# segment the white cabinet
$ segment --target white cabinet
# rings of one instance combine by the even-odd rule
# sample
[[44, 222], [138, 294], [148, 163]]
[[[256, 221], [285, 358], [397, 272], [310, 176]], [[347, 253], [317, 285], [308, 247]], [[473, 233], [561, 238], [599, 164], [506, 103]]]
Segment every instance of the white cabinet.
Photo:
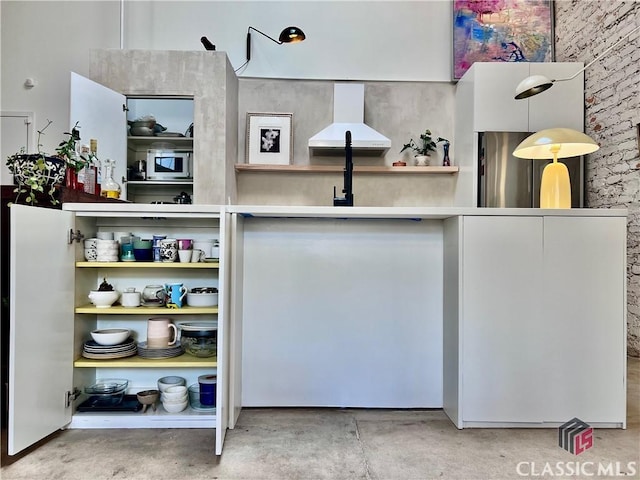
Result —
[[[225, 266], [227, 227], [226, 217], [216, 206], [148, 205], [65, 204], [62, 211], [14, 205], [11, 212], [11, 247], [12, 251], [10, 369], [9, 453], [14, 454], [59, 428], [216, 428], [215, 452], [220, 455], [228, 422], [227, 393], [228, 389], [226, 287], [229, 277]], [[152, 360], [136, 356], [119, 359], [87, 359], [81, 356], [83, 343], [90, 339], [89, 332], [96, 328], [122, 327], [131, 329], [135, 340], [144, 341], [146, 337], [146, 319], [155, 316], [169, 317], [174, 322], [218, 319], [218, 358], [199, 358], [186, 354], [168, 359]], [[75, 410], [86, 396], [67, 403], [68, 394], [105, 378], [125, 378], [129, 380], [129, 394], [156, 387], [157, 379], [168, 374], [186, 377], [188, 385], [196, 383], [199, 375], [217, 374], [216, 411], [206, 412], [188, 409], [178, 414], [169, 414], [159, 404], [156, 411], [113, 413], [82, 413]], [[79, 231], [88, 237], [99, 231], [130, 231], [149, 239], [154, 234], [197, 239], [218, 238], [220, 242], [220, 262], [166, 264], [150, 262], [84, 262], [82, 243], [69, 242], [70, 231]], [[148, 284], [161, 284], [180, 281], [189, 287], [214, 285], [219, 291], [219, 306], [204, 308], [186, 307], [175, 309], [142, 307], [98, 309], [90, 305], [87, 298], [88, 291], [96, 288], [104, 277], [119, 291], [134, 286], [139, 292]]]
[[473, 86], [471, 101], [465, 99], [467, 109], [474, 119], [472, 131], [500, 131], [533, 132], [546, 128], [565, 127], [583, 131], [584, 125], [584, 113], [583, 74], [570, 81], [559, 82], [547, 91], [524, 100], [514, 100], [516, 86], [529, 75], [542, 74], [552, 79], [567, 78], [579, 71], [584, 66], [580, 63], [495, 63], [481, 62], [475, 64], [465, 73], [461, 82], [471, 81]]
[[626, 352], [625, 269], [626, 222], [624, 217], [554, 216], [497, 217], [466, 216], [456, 222], [448, 221], [445, 255], [457, 256], [458, 263], [445, 269], [445, 284], [455, 292], [445, 295], [445, 410], [458, 427], [560, 424], [576, 416], [588, 423], [603, 426], [625, 426], [625, 356]]

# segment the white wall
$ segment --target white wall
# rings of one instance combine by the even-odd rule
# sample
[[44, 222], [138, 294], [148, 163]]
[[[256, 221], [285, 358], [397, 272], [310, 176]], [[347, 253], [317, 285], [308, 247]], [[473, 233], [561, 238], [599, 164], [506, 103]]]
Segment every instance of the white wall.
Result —
[[451, 32], [452, 4], [451, 0], [403, 1], [299, 1], [290, 1], [128, 2], [126, 9], [125, 48], [196, 50], [203, 49], [199, 38], [204, 35], [221, 51], [226, 51], [235, 69], [246, 61], [246, 30], [251, 26], [276, 39], [284, 27], [294, 25], [302, 29], [308, 38], [302, 43], [281, 46], [252, 31], [252, 52], [249, 64], [237, 73], [242, 76], [309, 79], [405, 80], [447, 81], [451, 80]]
[[[449, 81], [451, 76], [451, 2], [447, 0], [423, 1], [324, 1], [264, 1], [126, 1], [124, 5], [124, 47], [130, 49], [203, 50], [199, 37], [206, 35], [220, 50], [228, 53], [232, 64], [236, 69], [244, 62], [246, 33], [249, 25], [277, 37], [284, 26], [297, 25], [305, 31], [308, 40], [300, 44], [279, 46], [258, 34], [253, 34], [252, 60], [246, 68], [239, 72], [239, 76], [292, 78]], [[36, 128], [41, 128], [48, 118], [55, 121], [42, 139], [45, 151], [53, 151], [69, 127], [69, 71], [88, 75], [89, 48], [120, 48], [120, 1], [22, 1], [2, 0], [0, 12], [1, 28], [1, 76], [0, 111], [34, 111]], [[36, 81], [36, 86], [29, 90], [22, 85], [28, 76]]]

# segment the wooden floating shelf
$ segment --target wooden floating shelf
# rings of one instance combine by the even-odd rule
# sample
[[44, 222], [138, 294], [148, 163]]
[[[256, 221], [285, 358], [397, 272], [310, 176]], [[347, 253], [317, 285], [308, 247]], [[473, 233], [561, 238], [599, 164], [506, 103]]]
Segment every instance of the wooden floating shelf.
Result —
[[[235, 167], [236, 172], [286, 173], [341, 173], [345, 170], [343, 166], [323, 165], [274, 165], [252, 164], [236, 164]], [[456, 166], [406, 166], [402, 167], [384, 166], [354, 166], [354, 173], [377, 174], [445, 174], [449, 175], [458, 173], [460, 167]]]
[[186, 263], [178, 262], [104, 262], [94, 262], [80, 261], [76, 263], [76, 267], [81, 268], [134, 268], [150, 268], [173, 269], [219, 269], [219, 262], [200, 262], [196, 263], [184, 262]]
[[113, 368], [187, 368], [194, 367], [217, 368], [217, 360], [215, 357], [207, 358], [200, 358], [192, 356], [188, 354], [183, 354], [177, 357], [161, 359], [148, 359], [137, 356], [133, 356], [119, 359], [90, 359], [82, 357], [74, 361], [74, 367], [86, 368], [90, 367]]
[[218, 314], [218, 306], [210, 307], [194, 307], [186, 306], [179, 308], [155, 307], [124, 307], [117, 305], [107, 308], [97, 308], [92, 305], [86, 305], [75, 308], [75, 313], [82, 314], [119, 314], [123, 315], [127, 314], [156, 315], [180, 315], [203, 314]]

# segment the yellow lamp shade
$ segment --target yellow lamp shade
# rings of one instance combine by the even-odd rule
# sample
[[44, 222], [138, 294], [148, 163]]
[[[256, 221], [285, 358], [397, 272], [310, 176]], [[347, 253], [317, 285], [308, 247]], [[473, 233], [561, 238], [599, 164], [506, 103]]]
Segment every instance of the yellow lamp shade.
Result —
[[540, 208], [571, 208], [571, 190], [569, 174], [566, 165], [559, 163], [556, 159], [585, 155], [596, 151], [600, 148], [595, 141], [583, 133], [567, 128], [555, 128], [540, 131], [528, 137], [517, 146], [513, 153], [517, 158], [538, 159], [553, 159], [553, 163], [546, 166], [543, 171], [540, 190]]

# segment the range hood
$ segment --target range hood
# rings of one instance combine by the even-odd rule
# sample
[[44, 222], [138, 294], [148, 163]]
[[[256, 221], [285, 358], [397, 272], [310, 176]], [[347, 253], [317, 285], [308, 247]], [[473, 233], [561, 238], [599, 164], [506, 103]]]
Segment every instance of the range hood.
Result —
[[345, 155], [345, 131], [351, 131], [353, 156], [383, 156], [389, 149], [392, 143], [389, 139], [364, 123], [364, 84], [336, 83], [334, 87], [334, 112], [333, 123], [309, 139], [309, 147], [310, 155]]

